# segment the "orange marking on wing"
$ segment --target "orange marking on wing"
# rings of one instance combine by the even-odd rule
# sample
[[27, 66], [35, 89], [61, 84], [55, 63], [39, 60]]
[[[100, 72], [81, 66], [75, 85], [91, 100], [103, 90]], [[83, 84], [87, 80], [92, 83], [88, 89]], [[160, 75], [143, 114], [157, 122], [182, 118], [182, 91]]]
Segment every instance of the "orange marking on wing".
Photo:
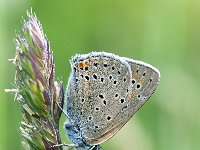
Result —
[[135, 89], [132, 91], [131, 98], [135, 96], [136, 94], [136, 90]]
[[144, 81], [144, 79], [140, 77], [135, 73], [133, 73], [132, 76], [132, 78], [136, 80], [137, 83], [138, 81], [141, 85]]
[[88, 67], [90, 65], [89, 61], [82, 61], [84, 62], [80, 62], [78, 65], [79, 69], [80, 68]]
[[83, 68], [83, 62], [82, 62], [78, 64], [79, 69], [80, 68]]

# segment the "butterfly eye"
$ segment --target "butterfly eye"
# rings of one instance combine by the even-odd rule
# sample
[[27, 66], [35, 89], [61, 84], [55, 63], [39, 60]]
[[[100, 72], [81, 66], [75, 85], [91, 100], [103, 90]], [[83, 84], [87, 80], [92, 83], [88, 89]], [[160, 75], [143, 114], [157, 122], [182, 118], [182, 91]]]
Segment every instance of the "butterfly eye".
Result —
[[69, 130], [73, 125], [73, 123], [69, 121], [65, 123], [64, 126], [66, 130]]

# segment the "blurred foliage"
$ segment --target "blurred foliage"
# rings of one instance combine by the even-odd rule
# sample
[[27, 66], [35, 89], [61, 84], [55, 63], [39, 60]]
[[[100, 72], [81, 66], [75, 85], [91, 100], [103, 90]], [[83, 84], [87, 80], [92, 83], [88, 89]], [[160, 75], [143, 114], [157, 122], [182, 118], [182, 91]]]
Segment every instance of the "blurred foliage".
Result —
[[[122, 1], [118, 0], [95, 0], [97, 1], [87, 0], [83, 1], [79, 0], [69, 1], [70, 0], [51, 1], [27, 0], [29, 1], [19, 0], [15, 1], [11, 0], [0, 0], [0, 83], [0, 93], [1, 97], [0, 104], [0, 115], [1, 120], [0, 127], [0, 149], [12, 150], [13, 149], [21, 149], [21, 137], [18, 130], [21, 119], [18, 103], [13, 101], [14, 96], [4, 93], [4, 88], [13, 88], [12, 84], [14, 72], [14, 68], [6, 59], [14, 57], [15, 51], [13, 40], [15, 33], [15, 29], [20, 29], [21, 16], [26, 16], [26, 11], [32, 7], [43, 25], [44, 31], [51, 42], [51, 46], [54, 52], [55, 63], [56, 79], [62, 79], [65, 87], [69, 76], [70, 68], [69, 60], [75, 53], [84, 53], [103, 50], [109, 52], [139, 60], [152, 64], [160, 70], [161, 74], [161, 81], [156, 91], [149, 101], [114, 137], [101, 146], [106, 150], [119, 150], [123, 149], [130, 150], [134, 149], [141, 150], [175, 150], [180, 149], [185, 150], [198, 149], [200, 145], [199, 141], [200, 137], [200, 121], [199, 117], [200, 111], [200, 89], [198, 85], [200, 82], [200, 71], [199, 67], [200, 63], [200, 1], [192, 0], [162, 0], [126, 0]], [[68, 142], [63, 129], [61, 133], [63, 142]], [[63, 115], [61, 122], [64, 122], [65, 118]]]

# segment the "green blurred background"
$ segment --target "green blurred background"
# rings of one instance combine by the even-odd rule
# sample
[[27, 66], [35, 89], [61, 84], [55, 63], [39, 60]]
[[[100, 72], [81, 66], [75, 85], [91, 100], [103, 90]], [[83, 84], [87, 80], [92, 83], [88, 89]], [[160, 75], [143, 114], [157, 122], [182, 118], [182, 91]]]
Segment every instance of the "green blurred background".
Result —
[[[14, 95], [5, 93], [3, 88], [13, 88], [12, 82], [14, 77], [14, 66], [6, 60], [9, 58], [13, 58], [15, 54], [15, 48], [13, 41], [15, 30], [21, 30], [21, 20], [23, 15], [26, 19], [26, 11], [32, 7], [34, 11], [43, 25], [44, 31], [51, 42], [51, 47], [54, 52], [56, 67], [56, 77], [63, 80], [65, 87], [70, 71], [70, 65], [68, 60], [77, 53], [87, 53], [93, 51], [105, 51], [147, 62], [153, 65], [159, 69], [161, 73], [161, 81], [156, 91], [149, 101], [114, 137], [101, 146], [106, 150], [195, 150], [200, 148], [200, 90], [199, 86], [200, 82], [200, 1], [196, 0], [90, 0], [61, 0], [57, 1], [43, 0], [0, 0], [0, 97], [0, 150], [6, 150], [21, 149], [21, 137], [18, 129], [21, 119], [18, 103], [13, 100]], [[67, 142], [63, 128], [64, 117], [62, 117], [61, 124], [61, 131], [63, 142]]]

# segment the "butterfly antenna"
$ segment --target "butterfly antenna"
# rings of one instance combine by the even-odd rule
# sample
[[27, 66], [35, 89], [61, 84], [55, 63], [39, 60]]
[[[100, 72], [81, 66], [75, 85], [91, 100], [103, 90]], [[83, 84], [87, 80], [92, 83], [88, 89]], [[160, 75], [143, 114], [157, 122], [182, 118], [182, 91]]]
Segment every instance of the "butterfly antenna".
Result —
[[56, 103], [61, 111], [62, 111], [67, 118], [70, 118], [67, 114], [57, 102]]

